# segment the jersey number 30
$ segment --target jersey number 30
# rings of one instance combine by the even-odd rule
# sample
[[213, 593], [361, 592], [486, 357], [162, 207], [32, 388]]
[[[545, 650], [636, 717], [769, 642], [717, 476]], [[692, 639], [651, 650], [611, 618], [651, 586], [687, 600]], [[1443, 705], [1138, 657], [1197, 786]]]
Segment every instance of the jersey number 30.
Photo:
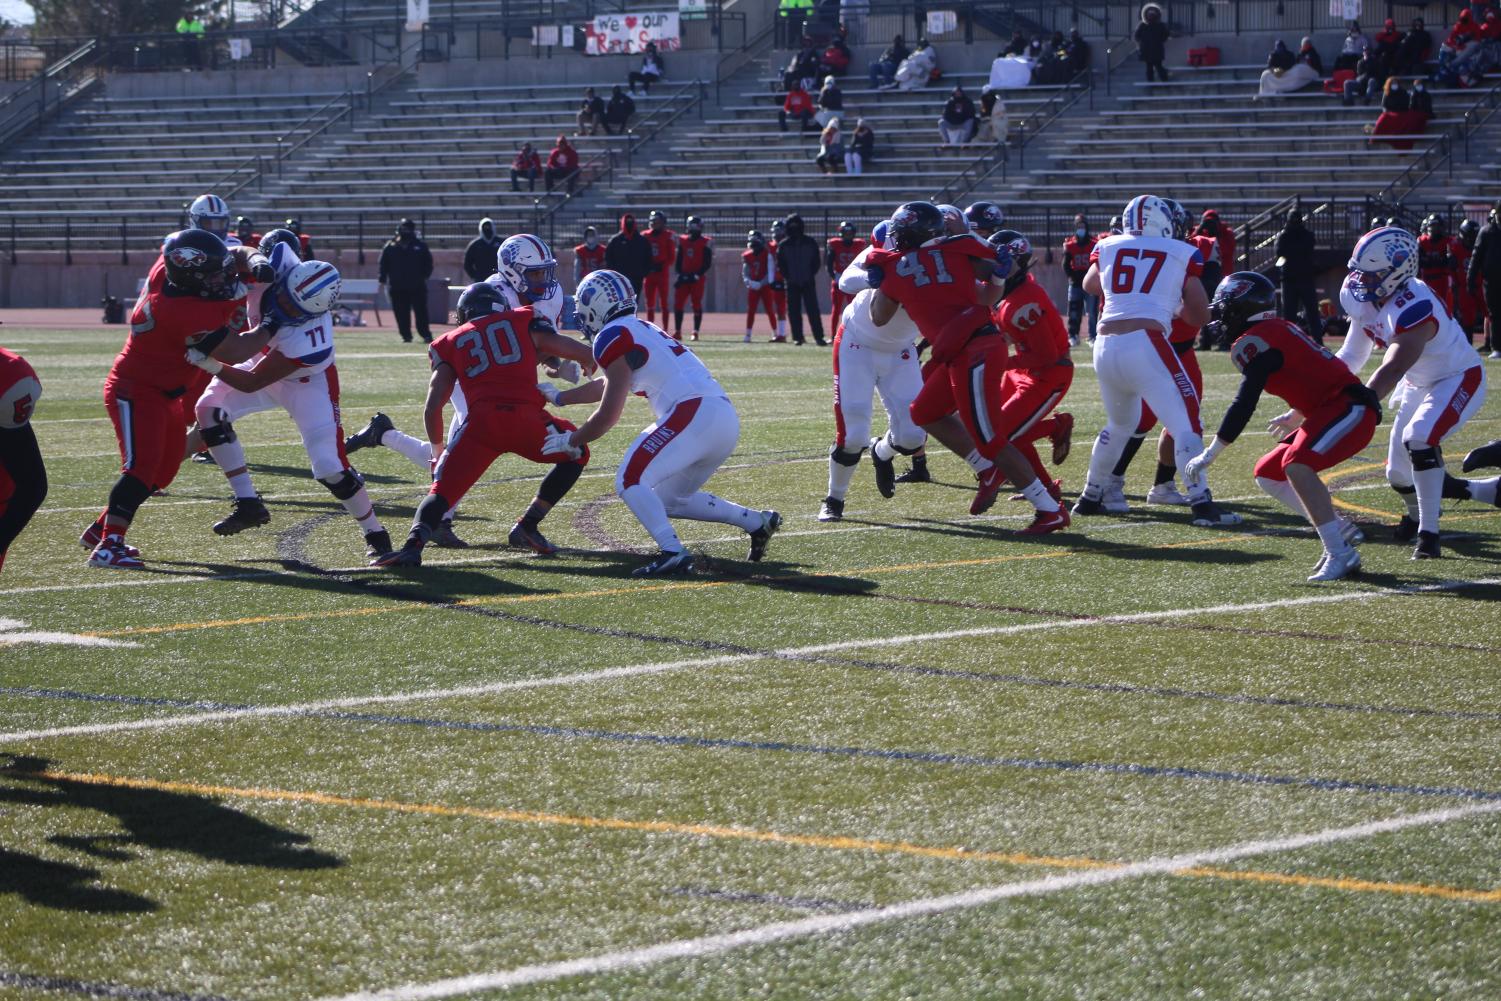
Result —
[[1110, 290], [1113, 294], [1150, 293], [1167, 258], [1166, 252], [1127, 247], [1117, 254], [1112, 272]]
[[473, 378], [487, 370], [491, 364], [504, 365], [515, 363], [521, 359], [522, 353], [513, 328], [509, 320], [500, 320], [486, 326], [482, 332], [478, 329], [470, 330], [456, 339], [455, 346], [469, 351], [474, 364], [465, 370], [465, 377]]

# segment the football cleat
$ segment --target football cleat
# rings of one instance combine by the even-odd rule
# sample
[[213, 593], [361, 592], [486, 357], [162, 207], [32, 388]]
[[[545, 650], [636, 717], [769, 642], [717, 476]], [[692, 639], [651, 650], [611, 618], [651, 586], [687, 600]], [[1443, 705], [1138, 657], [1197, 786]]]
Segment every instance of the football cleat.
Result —
[[1193, 519], [1192, 524], [1198, 527], [1231, 527], [1241, 524], [1242, 520], [1238, 514], [1221, 508], [1211, 500], [1206, 500], [1192, 506]]
[[979, 475], [979, 481], [976, 494], [969, 509], [970, 515], [979, 515], [988, 511], [995, 501], [1002, 485], [1005, 481], [1005, 475], [998, 466], [992, 466]]
[[1394, 538], [1400, 542], [1410, 542], [1418, 537], [1418, 522], [1414, 519], [1407, 515], [1403, 515], [1394, 530]]
[[1074, 417], [1068, 412], [1059, 412], [1054, 415], [1055, 425], [1054, 430], [1049, 437], [1052, 448], [1052, 462], [1055, 466], [1063, 463], [1070, 454], [1074, 424]]
[[[97, 547], [104, 537], [103, 526], [96, 521], [88, 527], [79, 538], [79, 543], [82, 548], [91, 551]], [[140, 554], [138, 549], [120, 540], [120, 545], [127, 554], [132, 557], [138, 557]]]
[[1417, 541], [1411, 557], [1413, 560], [1436, 559], [1441, 557], [1440, 538], [1439, 533], [1435, 532], [1419, 531], [1417, 535]]
[[652, 561], [633, 570], [632, 577], [650, 577], [692, 573], [693, 567], [692, 554], [685, 550], [675, 552], [663, 551]]
[[1462, 472], [1469, 472], [1479, 468], [1494, 467], [1501, 467], [1501, 438], [1473, 450], [1466, 455], [1462, 463]]
[[464, 549], [469, 548], [469, 544], [457, 536], [454, 531], [452, 520], [446, 519], [441, 522], [439, 529], [430, 538], [431, 543], [441, 548], [452, 549]]
[[374, 555], [369, 564], [373, 567], [416, 567], [421, 565], [422, 559], [422, 551], [421, 547], [406, 545], [400, 549], [392, 551], [388, 548], [386, 552]]
[[821, 522], [833, 522], [842, 520], [845, 501], [831, 497], [826, 497], [821, 504], [817, 519]]
[[747, 559], [752, 562], [758, 562], [764, 557], [767, 546], [771, 538], [781, 527], [782, 519], [779, 513], [775, 511], [761, 511], [763, 522], [760, 528], [749, 533], [749, 548]]
[[215, 459], [209, 451], [205, 451], [195, 452], [191, 458], [191, 462], [202, 464], [217, 464]]
[[94, 567], [122, 569], [144, 569], [144, 564], [137, 551], [124, 545], [122, 539], [117, 536], [112, 536], [104, 539], [93, 549], [87, 561], [88, 565]]
[[752, 343], [752, 334], [748, 332], [744, 335], [742, 343]]
[[896, 478], [893, 460], [881, 460], [876, 452], [876, 446], [883, 438], [877, 437], [870, 440], [869, 447], [878, 491], [884, 498], [891, 498], [894, 494]]
[[235, 498], [230, 514], [222, 520], [213, 524], [212, 529], [215, 534], [222, 536], [231, 536], [250, 528], [263, 526], [271, 522], [271, 515], [258, 496], [249, 498]]
[[391, 538], [388, 531], [382, 529], [365, 533], [364, 537], [367, 547], [367, 557], [380, 558], [390, 554], [393, 550]]
[[1351, 546], [1338, 553], [1325, 552], [1307, 580], [1311, 582], [1323, 582], [1339, 580], [1357, 573], [1361, 565], [1361, 558], [1358, 550]]
[[925, 460], [917, 460], [909, 470], [897, 476], [895, 480], [896, 483], [924, 483], [933, 482]]
[[1092, 499], [1081, 493], [1071, 510], [1071, 514], [1083, 516], [1096, 516], [1108, 513], [1101, 499]]
[[1149, 491], [1146, 497], [1147, 502], [1152, 504], [1186, 506], [1190, 503], [1188, 497], [1181, 493], [1174, 482], [1168, 481], [1163, 483], [1155, 484]]
[[1104, 487], [1100, 499], [1104, 512], [1112, 514], [1122, 514], [1130, 512], [1130, 506], [1124, 494], [1124, 479], [1113, 480]]
[[350, 453], [366, 448], [379, 446], [384, 433], [394, 429], [394, 424], [388, 416], [381, 412], [377, 412], [365, 428], [345, 439], [345, 453]]
[[1019, 530], [1019, 534], [1026, 535], [1040, 535], [1047, 534], [1065, 529], [1070, 525], [1071, 519], [1068, 510], [1060, 507], [1057, 511], [1037, 511], [1032, 522], [1027, 526]]
[[1353, 521], [1339, 517], [1341, 535], [1346, 544], [1350, 546], [1355, 546], [1365, 541], [1365, 535], [1361, 528]]
[[540, 555], [554, 555], [557, 551], [557, 547], [548, 540], [535, 528], [529, 528], [519, 522], [513, 526], [508, 536], [509, 545], [519, 548], [529, 549]]

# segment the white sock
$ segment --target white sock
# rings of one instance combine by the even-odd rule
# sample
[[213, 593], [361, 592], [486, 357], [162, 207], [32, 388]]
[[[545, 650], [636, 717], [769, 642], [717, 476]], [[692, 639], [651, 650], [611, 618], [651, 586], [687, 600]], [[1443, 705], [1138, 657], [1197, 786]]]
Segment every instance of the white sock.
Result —
[[778, 321], [776, 332], [777, 337], [786, 337], [787, 323], [785, 319]]
[[248, 470], [231, 476], [227, 475], [229, 470], [242, 469], [247, 465], [245, 450], [237, 439], [228, 443], [211, 446], [209, 450], [219, 468], [224, 471], [236, 497], [252, 498], [257, 495]]
[[[1178, 469], [1183, 470], [1191, 460], [1203, 451], [1203, 438], [1190, 432], [1173, 437], [1174, 455]], [[1207, 483], [1207, 476], [1202, 471], [1191, 480], [1185, 474], [1184, 479], [1185, 491], [1191, 504], [1199, 504], [1210, 500], [1210, 493]]]
[[1488, 504], [1497, 505], [1498, 481], [1501, 481], [1501, 477], [1478, 480], [1469, 480], [1468, 484], [1471, 499]]
[[844, 500], [857, 467], [853, 465], [844, 465], [831, 460], [829, 467], [829, 483], [828, 496], [838, 500]]
[[993, 463], [989, 460], [983, 457], [976, 448], [971, 450], [963, 459], [977, 475], [983, 473], [992, 467]]
[[898, 453], [890, 443], [887, 436], [883, 435], [872, 445], [872, 451], [875, 456], [883, 461], [892, 461]]
[[752, 339], [753, 334], [753, 328], [747, 328], [744, 336], [746, 340]]
[[670, 517], [682, 518], [691, 520], [723, 523], [737, 526], [747, 531], [760, 530], [764, 519], [760, 512], [726, 500], [710, 493], [700, 491], [686, 498], [675, 500], [665, 509]]
[[1419, 471], [1414, 469], [1413, 477], [1416, 490], [1419, 530], [1426, 532], [1437, 532], [1442, 503], [1442, 494], [1445, 470], [1441, 467]]
[[1086, 480], [1085, 496], [1092, 500], [1098, 500], [1104, 485], [1110, 483], [1110, 479], [1123, 453], [1126, 443], [1132, 436], [1132, 428], [1126, 427], [1113, 429], [1108, 425], [1098, 433], [1092, 446]]
[[228, 476], [229, 483], [236, 498], [252, 498], [257, 495], [252, 479], [247, 471]]
[[429, 467], [432, 457], [431, 443], [414, 437], [398, 430], [393, 429], [383, 433], [380, 444], [396, 451], [413, 463], [424, 469]]
[[366, 488], [362, 485], [357, 492], [350, 497], [341, 501], [346, 510], [355, 518], [363, 531], [367, 533], [382, 530], [383, 526], [379, 519], [375, 516], [372, 503], [369, 498]]
[[1347, 547], [1342, 535], [1342, 526], [1340, 521], [1337, 517], [1331, 521], [1315, 526], [1322, 543], [1326, 552], [1331, 553], [1341, 552]]
[[1021, 495], [1035, 507], [1039, 512], [1055, 512], [1060, 509], [1059, 505], [1048, 492], [1040, 479], [1034, 478], [1031, 484], [1021, 490]]
[[621, 498], [661, 549], [668, 552], [680, 552], [684, 550], [684, 546], [671, 525], [662, 500], [649, 488], [639, 483], [625, 489], [621, 494]]
[[1259, 476], [1255, 478], [1257, 484], [1263, 491], [1295, 512], [1306, 518], [1307, 514], [1296, 492], [1288, 480], [1275, 480]]

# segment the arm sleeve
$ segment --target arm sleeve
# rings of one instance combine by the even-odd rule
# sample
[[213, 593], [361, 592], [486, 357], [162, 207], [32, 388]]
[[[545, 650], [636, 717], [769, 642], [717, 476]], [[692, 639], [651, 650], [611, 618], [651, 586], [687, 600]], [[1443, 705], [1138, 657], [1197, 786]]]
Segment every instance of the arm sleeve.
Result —
[[45, 468], [32, 426], [28, 423], [20, 428], [0, 430], [0, 465], [15, 483], [15, 491], [0, 514], [0, 555], [6, 551], [45, 499], [48, 487]]
[[1283, 357], [1280, 351], [1273, 349], [1257, 355], [1243, 370], [1243, 378], [1236, 395], [1221, 421], [1216, 437], [1228, 444], [1234, 442], [1244, 430], [1253, 415], [1270, 375], [1283, 365]]
[[1352, 319], [1350, 328], [1336, 356], [1354, 374], [1358, 375], [1371, 356], [1374, 346], [1370, 339], [1357, 329]]
[[837, 278], [839, 291], [849, 294], [855, 294], [869, 287], [866, 275], [865, 264], [870, 252], [869, 247], [858, 255], [844, 270]]

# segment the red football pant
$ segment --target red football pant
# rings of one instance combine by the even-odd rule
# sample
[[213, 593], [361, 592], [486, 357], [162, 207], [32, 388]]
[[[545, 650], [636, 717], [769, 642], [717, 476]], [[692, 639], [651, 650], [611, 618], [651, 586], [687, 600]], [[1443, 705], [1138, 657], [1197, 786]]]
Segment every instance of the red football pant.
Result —
[[982, 455], [991, 460], [1009, 443], [1000, 421], [1005, 402], [1003, 390], [1007, 352], [1006, 342], [1002, 337], [992, 334], [974, 338], [949, 362], [933, 368], [910, 407], [911, 418], [919, 427], [926, 427], [952, 413], [957, 413]]
[[[1203, 377], [1201, 368], [1195, 351], [1190, 342], [1186, 350], [1179, 351], [1181, 344], [1172, 344], [1174, 350], [1178, 352], [1179, 361], [1190, 380], [1200, 401], [1203, 397]], [[1144, 435], [1156, 425], [1157, 417], [1143, 399], [1140, 421], [1136, 430], [1136, 435]]]
[[1056, 420], [1048, 416], [1058, 405], [1071, 387], [1074, 374], [1073, 364], [1051, 366], [1041, 370], [1008, 370], [1002, 384], [1005, 399], [998, 424], [1003, 434], [1026, 458], [1043, 483], [1052, 481], [1033, 443], [1051, 435], [1056, 428]]
[[178, 397], [170, 398], [159, 389], [135, 386], [110, 378], [104, 386], [104, 401], [115, 430], [122, 459], [122, 473], [133, 476], [154, 490], [164, 490], [174, 479], [182, 463], [186, 440], [186, 430]]
[[831, 313], [830, 325], [831, 329], [837, 330], [840, 324], [843, 311], [852, 300], [853, 296], [843, 293], [839, 288], [836, 280], [831, 285]]
[[674, 308], [675, 314], [682, 314], [685, 306], [691, 298], [692, 309], [696, 314], [702, 313], [705, 283], [703, 279], [691, 283], [676, 285], [674, 292]]
[[1328, 469], [1357, 454], [1369, 444], [1379, 421], [1377, 410], [1340, 395], [1307, 415], [1303, 424], [1295, 433], [1260, 459], [1253, 470], [1257, 477], [1280, 481], [1287, 479], [1285, 470], [1289, 465], [1302, 464], [1316, 471]]
[[[435, 479], [430, 492], [441, 495], [451, 506], [456, 506], [496, 459], [503, 454], [515, 454], [542, 465], [573, 461], [567, 455], [542, 452], [543, 443], [547, 435], [555, 430], [574, 431], [575, 425], [538, 407], [487, 403], [475, 404], [449, 437], [448, 446], [435, 471]], [[586, 449], [580, 463], [587, 464], [589, 455]]]
[[660, 311], [666, 324], [669, 314], [668, 272], [664, 270], [646, 275], [643, 284], [643, 293], [646, 305], [646, 314], [648, 322], [654, 322], [655, 308], [660, 302]]
[[212, 374], [202, 370], [194, 369], [194, 373], [187, 386], [185, 393], [177, 399], [178, 411], [185, 428], [196, 424], [195, 406], [197, 401], [202, 395], [213, 378]]
[[764, 306], [772, 332], [776, 334], [779, 315], [775, 309], [775, 291], [767, 286], [760, 289], [747, 289], [747, 300], [746, 327], [747, 331], [753, 329], [757, 309]]

